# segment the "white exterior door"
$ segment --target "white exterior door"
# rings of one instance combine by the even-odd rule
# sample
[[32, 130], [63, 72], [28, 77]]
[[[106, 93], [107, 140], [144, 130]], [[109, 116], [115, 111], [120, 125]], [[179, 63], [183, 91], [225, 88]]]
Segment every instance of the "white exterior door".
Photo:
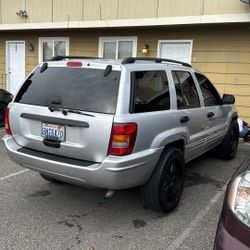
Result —
[[173, 59], [171, 60], [176, 60], [188, 63], [191, 63], [192, 47], [192, 41], [181, 41], [175, 40], [177, 41], [173, 41], [169, 40], [171, 41], [159, 41], [158, 50], [158, 56], [162, 58]]
[[21, 41], [7, 41], [6, 44], [6, 64], [7, 84], [7, 90], [10, 92], [15, 95], [25, 78], [25, 42]]

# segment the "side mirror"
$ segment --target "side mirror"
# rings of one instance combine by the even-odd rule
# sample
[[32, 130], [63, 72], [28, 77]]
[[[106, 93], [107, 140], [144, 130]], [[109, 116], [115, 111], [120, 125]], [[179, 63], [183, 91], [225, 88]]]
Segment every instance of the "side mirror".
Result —
[[224, 94], [222, 98], [222, 103], [225, 104], [234, 104], [235, 103], [235, 99], [234, 95], [226, 94]]

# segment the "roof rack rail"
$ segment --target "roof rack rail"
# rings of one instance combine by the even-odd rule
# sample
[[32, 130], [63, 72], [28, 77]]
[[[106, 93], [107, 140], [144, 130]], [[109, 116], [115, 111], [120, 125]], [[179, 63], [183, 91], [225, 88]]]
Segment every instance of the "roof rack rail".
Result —
[[52, 57], [49, 61], [60, 61], [66, 59], [101, 59], [97, 57], [85, 56], [54, 56], [56, 57]]
[[157, 63], [167, 62], [172, 63], [178, 64], [189, 67], [193, 67], [190, 64], [183, 62], [169, 59], [161, 58], [142, 57], [127, 57], [122, 60], [122, 64], [131, 64], [136, 62], [134, 61], [153, 61]]

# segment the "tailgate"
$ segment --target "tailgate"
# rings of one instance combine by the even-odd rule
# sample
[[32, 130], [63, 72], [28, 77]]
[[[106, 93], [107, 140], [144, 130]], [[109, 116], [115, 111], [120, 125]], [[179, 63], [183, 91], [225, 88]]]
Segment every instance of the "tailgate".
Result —
[[85, 160], [89, 161], [100, 162], [106, 157], [108, 148], [113, 119], [115, 113], [120, 79], [120, 72], [118, 68], [114, 69], [105, 65], [100, 65], [96, 68], [90, 63], [70, 63], [70, 68], [67, 61], [60, 62], [50, 62], [46, 63], [41, 67], [36, 68], [26, 80], [16, 96], [15, 100], [10, 106], [9, 116], [12, 133], [17, 143], [24, 147], [53, 154]]
[[[108, 148], [113, 119], [113, 115], [101, 114], [96, 113], [91, 116], [69, 113], [66, 117], [59, 111], [50, 112], [46, 107], [33, 106], [13, 103], [10, 107], [10, 112], [9, 116], [11, 129], [13, 136], [17, 143], [21, 146], [40, 151], [63, 156], [73, 158], [97, 162], [102, 162], [106, 156]], [[46, 145], [43, 130], [43, 124], [48, 127], [51, 125], [61, 125], [64, 129], [64, 140], [58, 143], [60, 147], [56, 148], [50, 145]], [[50, 140], [53, 142], [58, 140]]]

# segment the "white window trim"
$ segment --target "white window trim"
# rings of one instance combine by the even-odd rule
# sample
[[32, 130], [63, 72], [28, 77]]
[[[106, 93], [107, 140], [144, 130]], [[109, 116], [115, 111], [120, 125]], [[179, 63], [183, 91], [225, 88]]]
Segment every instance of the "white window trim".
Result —
[[[42, 42], [49, 41], [65, 41], [66, 43], [66, 54], [68, 57], [69, 53], [70, 41], [69, 37], [39, 37], [39, 62], [40, 64], [43, 60], [43, 55], [42, 57], [43, 49]], [[54, 53], [54, 45], [53, 47], [53, 55]]]
[[[136, 57], [137, 53], [137, 36], [125, 36], [127, 37], [122, 36], [119, 36], [115, 37], [99, 37], [99, 42], [98, 57], [103, 57], [103, 46], [104, 42], [116, 42], [118, 45], [118, 42], [123, 41], [132, 41], [133, 43], [133, 47], [132, 56], [135, 57]], [[116, 59], [118, 56], [118, 49], [116, 52]]]
[[190, 63], [191, 65], [192, 59], [193, 44], [193, 40], [158, 40], [157, 55], [157, 57], [160, 57], [160, 51], [162, 42], [163, 43], [190, 43], [191, 46], [190, 47], [189, 59], [188, 63]]

